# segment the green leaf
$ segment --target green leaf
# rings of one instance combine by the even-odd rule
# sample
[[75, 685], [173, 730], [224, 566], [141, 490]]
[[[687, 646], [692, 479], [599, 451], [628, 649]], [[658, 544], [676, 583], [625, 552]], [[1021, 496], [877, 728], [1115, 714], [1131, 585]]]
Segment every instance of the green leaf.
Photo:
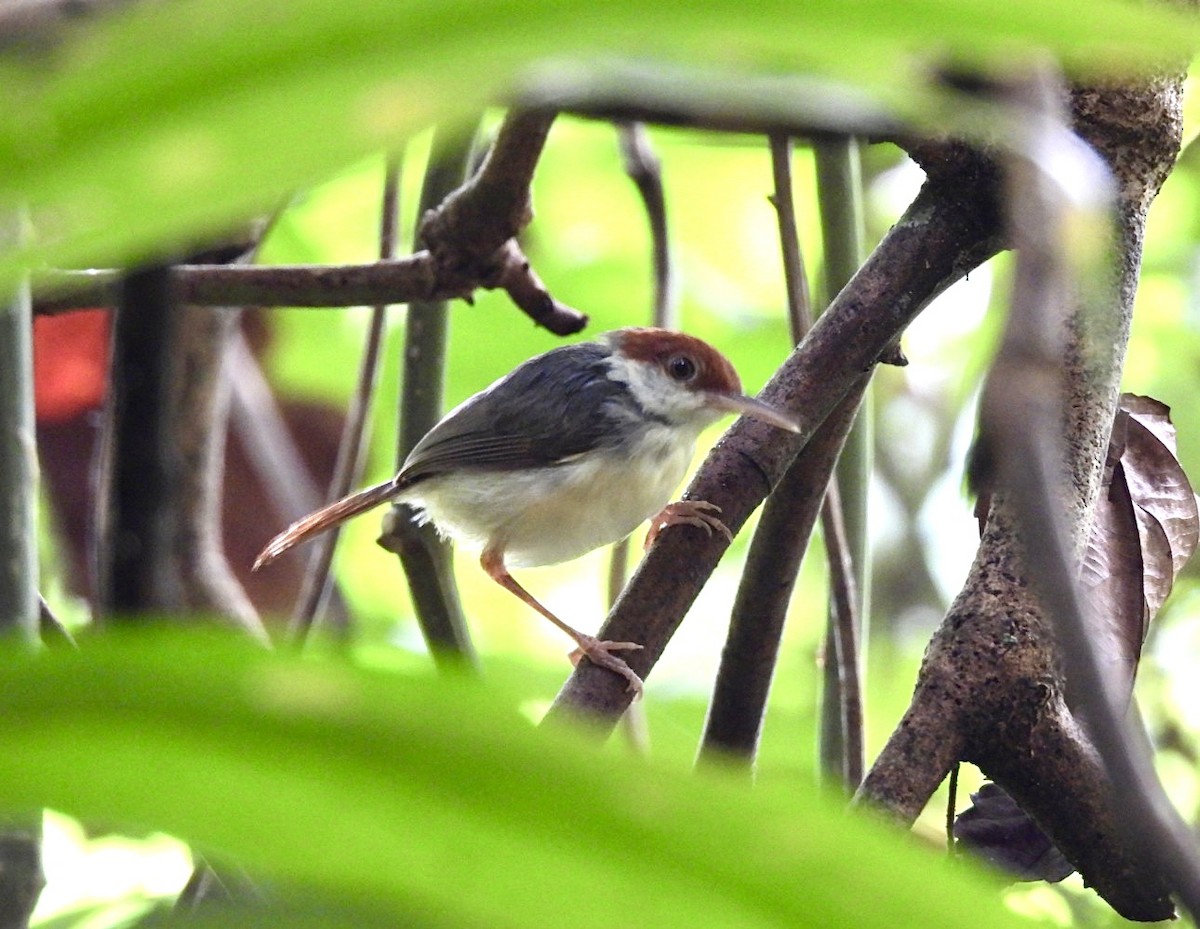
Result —
[[610, 56], [614, 51], [638, 59], [750, 73], [809, 73], [834, 77], [871, 91], [905, 116], [929, 100], [923, 84], [932, 65], [948, 60], [994, 64], [1019, 61], [1036, 49], [1049, 50], [1077, 73], [1118, 73], [1188, 60], [1199, 33], [1195, 19], [1171, 8], [1102, 0], [1082, 4], [1008, 0], [1000, 11], [992, 0], [862, 0], [650, 2], [628, 0], [580, 5], [574, 0], [409, 0], [241, 0], [181, 0], [168, 4], [141, 4], [80, 26], [53, 50], [0, 63], [0, 207], [29, 206], [38, 237], [29, 248], [0, 263], [0, 281], [39, 261], [60, 264], [111, 262], [174, 246], [275, 207], [292, 192], [372, 152], [393, 147], [433, 120], [454, 120], [506, 95], [534, 63]]
[[516, 711], [517, 695], [479, 681], [369, 672], [331, 661], [283, 658], [228, 639], [179, 634], [92, 640], [82, 654], [9, 662], [0, 671], [0, 807], [11, 810], [47, 805], [77, 816], [169, 831], [279, 884], [302, 888], [308, 899], [340, 903], [431, 925], [608, 927], [614, 924], [737, 926], [896, 926], [918, 918], [927, 927], [1011, 926], [1018, 922], [996, 902], [995, 889], [865, 816], [850, 814], [806, 785], [760, 787], [713, 773], [695, 776], [608, 753], [573, 732], [536, 730]]

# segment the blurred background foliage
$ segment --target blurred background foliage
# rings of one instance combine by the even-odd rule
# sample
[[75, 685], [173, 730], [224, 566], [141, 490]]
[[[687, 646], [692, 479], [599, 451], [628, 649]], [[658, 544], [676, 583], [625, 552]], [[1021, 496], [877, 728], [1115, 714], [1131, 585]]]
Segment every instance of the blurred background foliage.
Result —
[[[877, 465], [870, 500], [874, 562], [867, 682], [868, 759], [876, 753], [906, 706], [924, 644], [967, 571], [977, 529], [961, 478], [973, 423], [973, 403], [1003, 311], [1009, 261], [1002, 255], [926, 309], [903, 341], [909, 367], [881, 369], [876, 378]], [[651, 129], [652, 143], [663, 164], [681, 327], [718, 345], [733, 359], [750, 391], [760, 387], [788, 351], [781, 264], [770, 192], [770, 163], [764, 138], [677, 129]], [[614, 327], [649, 323], [651, 299], [650, 241], [642, 206], [622, 167], [613, 126], [564, 116], [556, 123], [534, 183], [536, 218], [523, 244], [555, 297], [589, 314], [592, 323], [580, 339]], [[1153, 208], [1125, 389], [1154, 396], [1172, 405], [1184, 466], [1200, 475], [1200, 409], [1192, 401], [1199, 380], [1200, 161], [1189, 148]], [[684, 770], [692, 761], [749, 532], [742, 533], [656, 669], [644, 700], [653, 754]], [[70, 820], [55, 814], [46, 825], [51, 883], [39, 912], [46, 919], [89, 901], [112, 900], [107, 916], [119, 922], [140, 912], [139, 899], [174, 893], [187, 873], [185, 848], [160, 837], [143, 844], [105, 837], [89, 846]], [[1153, 628], [1138, 691], [1163, 746], [1162, 768], [1177, 801], [1194, 818], [1200, 809], [1196, 750], [1200, 713], [1191, 664], [1200, 647], [1194, 616], [1200, 600], [1193, 566]], [[819, 539], [804, 562], [775, 682], [758, 768], [760, 781], [783, 781], [813, 773], [821, 648], [826, 610], [824, 569]], [[383, 160], [372, 159], [297, 197], [276, 222], [258, 257], [264, 263], [371, 261], [376, 245]], [[265, 366], [279, 394], [342, 409], [349, 398], [366, 328], [366, 310], [271, 310]], [[355, 618], [354, 651], [366, 663], [413, 669], [425, 651], [397, 563], [374, 545], [378, 521], [368, 515], [345, 531], [334, 566]], [[532, 718], [544, 711], [567, 672], [564, 642], [486, 578], [465, 553], [458, 581], [487, 676], [520, 674]], [[446, 404], [455, 404], [557, 340], [513, 309], [503, 294], [480, 292], [473, 306], [454, 302]], [[603, 619], [608, 552], [597, 552], [567, 565], [528, 571], [527, 584], [588, 629]], [[922, 175], [897, 148], [864, 147], [868, 244], [878, 240], [914, 193]], [[403, 312], [395, 309], [374, 416], [367, 483], [393, 471]], [[1089, 894], [1041, 887], [1011, 891], [1013, 907], [1067, 924], [1104, 925], [1120, 920]], [[816, 292], [822, 294], [820, 237], [811, 151], [800, 146], [795, 165], [802, 244]], [[405, 244], [411, 245], [412, 221], [429, 141], [423, 134], [404, 149]], [[54, 881], [56, 870], [108, 873], [100, 887]], [[944, 793], [929, 807], [920, 828], [931, 839], [939, 834]], [[979, 777], [964, 772], [959, 806]], [[131, 869], [131, 855], [152, 853]]]
[[[908, 368], [882, 368], [875, 381], [876, 467], [870, 502], [874, 559], [867, 681], [868, 760], [874, 756], [907, 704], [924, 643], [966, 573], [977, 530], [961, 481], [976, 392], [997, 334], [1008, 286], [1009, 260], [1002, 255], [926, 309], [904, 339]], [[681, 328], [712, 342], [731, 356], [750, 392], [758, 389], [789, 351], [782, 275], [765, 138], [653, 127], [649, 135], [663, 166]], [[556, 123], [534, 182], [536, 217], [523, 245], [555, 297], [589, 314], [592, 323], [582, 336], [651, 320], [650, 242], [642, 206], [622, 168], [615, 130], [608, 123], [563, 117]], [[1191, 476], [1200, 475], [1200, 409], [1194, 401], [1200, 374], [1200, 158], [1190, 145], [1153, 208], [1124, 389], [1153, 396], [1172, 406], [1182, 460]], [[36, 917], [45, 925], [99, 928], [132, 920], [148, 903], [174, 895], [191, 867], [185, 846], [166, 837], [91, 840], [77, 822], [54, 812], [47, 817], [48, 888]], [[1200, 698], [1194, 666], [1199, 650], [1200, 566], [1190, 567], [1152, 628], [1137, 690], [1161, 749], [1159, 762], [1176, 801], [1192, 821], [1200, 814], [1200, 780], [1197, 776]], [[644, 705], [655, 762], [682, 772], [691, 766], [750, 527], [734, 545], [650, 679]], [[819, 542], [804, 561], [773, 691], [758, 768], [759, 782], [769, 788], [812, 780], [826, 593]], [[260, 250], [260, 262], [359, 262], [375, 258], [383, 161], [379, 156], [360, 162], [293, 197]], [[568, 672], [563, 641], [488, 580], [465, 554], [458, 580], [486, 676], [520, 697], [523, 714], [537, 720]], [[368, 516], [345, 531], [334, 566], [354, 618], [353, 657], [368, 667], [413, 673], [427, 665], [399, 567], [374, 545], [378, 521]], [[366, 328], [366, 310], [270, 310], [264, 365], [279, 395], [342, 410], [348, 400]], [[446, 403], [453, 405], [557, 340], [514, 310], [503, 295], [486, 292], [471, 305], [453, 303]], [[565, 566], [528, 571], [521, 581], [583, 628], [594, 629], [603, 618], [608, 553], [598, 552]], [[893, 146], [863, 147], [868, 247], [876, 243], [918, 188], [921, 173]], [[373, 420], [368, 482], [393, 471], [403, 311], [395, 309]], [[1038, 886], [1008, 892], [1011, 907], [1065, 925], [1114, 925], [1121, 921], [1087, 892]], [[811, 152], [800, 146], [795, 164], [802, 245], [817, 293], [822, 295], [820, 238]], [[412, 245], [414, 213], [430, 139], [423, 132], [403, 147], [403, 252]], [[48, 578], [47, 589], [59, 613], [78, 616], [60, 579]], [[940, 833], [941, 799], [930, 805], [919, 831], [935, 842]], [[46, 539], [47, 564], [61, 566], [52, 529]], [[1193, 139], [1199, 124], [1190, 97], [1186, 138]], [[958, 805], [977, 778], [965, 773]], [[78, 880], [86, 872], [107, 875], [93, 883]]]

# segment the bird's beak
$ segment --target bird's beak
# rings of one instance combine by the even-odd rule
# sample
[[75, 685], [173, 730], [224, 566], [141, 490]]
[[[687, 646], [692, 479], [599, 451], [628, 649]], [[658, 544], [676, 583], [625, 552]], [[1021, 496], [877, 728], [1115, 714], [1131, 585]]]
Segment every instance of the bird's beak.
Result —
[[793, 417], [762, 401], [755, 398], [739, 394], [710, 393], [707, 397], [708, 404], [715, 409], [742, 414], [793, 433], [801, 433], [801, 426]]

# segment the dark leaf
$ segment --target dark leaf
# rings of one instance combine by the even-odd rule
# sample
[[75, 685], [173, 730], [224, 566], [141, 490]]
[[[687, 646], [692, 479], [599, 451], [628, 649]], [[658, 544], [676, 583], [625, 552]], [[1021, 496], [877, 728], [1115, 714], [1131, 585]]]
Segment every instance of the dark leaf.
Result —
[[1177, 457], [1175, 430], [1169, 418], [1169, 408], [1151, 398], [1125, 394], [1121, 401], [1122, 408], [1128, 411], [1130, 417], [1124, 458], [1125, 472], [1134, 504], [1160, 526], [1169, 546], [1171, 570], [1165, 587], [1157, 601], [1151, 600], [1150, 617], [1154, 615], [1169, 591], [1174, 579], [1190, 558], [1200, 540], [1200, 513], [1192, 487]]
[[984, 784], [978, 792], [971, 794], [973, 805], [958, 816], [954, 825], [954, 835], [960, 846], [981, 857], [994, 867], [1020, 881], [1044, 880], [1051, 882], [1059, 882], [1075, 870], [1037, 825], [1002, 788], [991, 782]]

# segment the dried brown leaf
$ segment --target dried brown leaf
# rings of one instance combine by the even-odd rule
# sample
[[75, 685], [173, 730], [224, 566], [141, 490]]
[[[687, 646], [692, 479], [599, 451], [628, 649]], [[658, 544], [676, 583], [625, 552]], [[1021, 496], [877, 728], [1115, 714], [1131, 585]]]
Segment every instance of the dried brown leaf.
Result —
[[1169, 420], [1169, 408], [1152, 398], [1126, 394], [1121, 399], [1111, 438], [1101, 497], [1097, 504], [1081, 568], [1081, 578], [1097, 623], [1095, 634], [1102, 651], [1118, 671], [1125, 686], [1130, 688], [1149, 623], [1164, 603], [1178, 574], [1200, 541], [1200, 512], [1193, 489], [1177, 458], [1174, 427]]
[[1120, 404], [1129, 414], [1125, 453], [1122, 458], [1134, 503], [1160, 525], [1170, 548], [1172, 568], [1169, 575], [1171, 583], [1189, 559], [1200, 541], [1200, 511], [1191, 485], [1177, 457], [1175, 429], [1169, 418], [1169, 408], [1152, 398], [1124, 394]]
[[1081, 581], [1090, 603], [1090, 613], [1095, 622], [1094, 637], [1105, 660], [1128, 689], [1131, 685], [1144, 637], [1145, 604], [1142, 551], [1136, 512], [1119, 462], [1108, 475], [1105, 492], [1097, 503], [1081, 567]]

